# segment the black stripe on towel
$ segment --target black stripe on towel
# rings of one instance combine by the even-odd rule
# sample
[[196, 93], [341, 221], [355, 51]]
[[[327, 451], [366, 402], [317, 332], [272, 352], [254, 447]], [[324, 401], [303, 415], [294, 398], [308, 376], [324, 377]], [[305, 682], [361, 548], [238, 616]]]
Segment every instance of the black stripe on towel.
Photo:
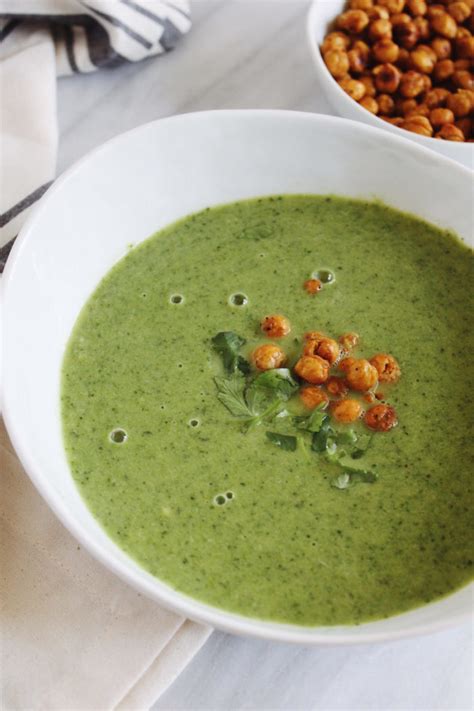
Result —
[[[120, 2], [163, 27], [163, 33], [159, 41], [164, 50], [172, 50], [181, 36], [181, 33], [171, 21], [167, 17], [162, 18], [143, 7], [130, 0], [120, 0]], [[187, 17], [184, 13], [180, 13], [186, 17]]]
[[74, 36], [72, 28], [68, 25], [64, 25], [62, 29], [64, 33], [65, 46], [69, 64], [70, 64], [71, 68], [74, 73], [78, 73], [79, 71], [75, 58], [74, 53]]
[[89, 9], [93, 13], [103, 18], [113, 25], [121, 29], [132, 38], [143, 46], [147, 49], [152, 49], [153, 44], [137, 33], [120, 20], [113, 16], [98, 10], [92, 7], [85, 3], [83, 3], [85, 7]]
[[6, 264], [7, 259], [13, 246], [14, 242], [16, 238], [14, 238], [6, 244], [0, 248], [0, 274], [3, 273], [4, 268]]
[[4, 227], [7, 224], [14, 218], [26, 209], [33, 205], [36, 201], [40, 199], [54, 181], [49, 181], [41, 186], [17, 203], [4, 213], [0, 215], [0, 228]]
[[4, 27], [0, 30], [0, 42], [6, 39], [11, 32], [20, 24], [20, 20], [16, 19], [15, 19], [6, 23]]

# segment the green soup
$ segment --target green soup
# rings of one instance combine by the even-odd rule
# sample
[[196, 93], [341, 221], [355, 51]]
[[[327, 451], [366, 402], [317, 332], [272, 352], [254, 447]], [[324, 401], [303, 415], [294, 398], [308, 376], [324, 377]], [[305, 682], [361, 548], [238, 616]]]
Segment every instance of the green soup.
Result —
[[[67, 347], [62, 376], [62, 410], [65, 444], [73, 476], [89, 508], [115, 542], [151, 573], [178, 590], [210, 604], [253, 617], [303, 625], [355, 624], [392, 615], [441, 597], [467, 583], [472, 574], [471, 500], [473, 399], [469, 392], [470, 359], [474, 346], [471, 328], [473, 256], [453, 235], [380, 204], [317, 196], [276, 196], [207, 209], [170, 226], [129, 252], [107, 275], [82, 310]], [[279, 342], [294, 362], [305, 330], [319, 330], [335, 337], [350, 330], [361, 334], [358, 358], [384, 352], [394, 354], [402, 370], [401, 380], [385, 394], [398, 413], [399, 425], [391, 431], [374, 435], [364, 457], [366, 466], [379, 475], [376, 482], [339, 490], [330, 485], [338, 466], [302, 447], [287, 452], [268, 440], [264, 431], [278, 427], [274, 423], [247, 429], [218, 400], [214, 377], [223, 374], [221, 361], [210, 342], [218, 331], [233, 331], [247, 339], [243, 355], [266, 340], [258, 327], [263, 315], [284, 314], [292, 324], [291, 334]], [[316, 269], [331, 269], [336, 279], [312, 297], [301, 286]], [[114, 443], [109, 434], [120, 429], [127, 437]]]

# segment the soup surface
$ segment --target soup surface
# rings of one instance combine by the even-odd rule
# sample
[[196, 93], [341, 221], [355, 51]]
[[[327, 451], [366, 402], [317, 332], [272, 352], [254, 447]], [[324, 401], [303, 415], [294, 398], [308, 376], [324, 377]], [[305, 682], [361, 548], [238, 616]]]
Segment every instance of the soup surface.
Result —
[[[213, 605], [254, 617], [305, 625], [354, 624], [391, 615], [433, 600], [467, 583], [472, 574], [472, 495], [473, 439], [468, 429], [474, 413], [469, 378], [473, 339], [472, 254], [454, 236], [380, 204], [320, 196], [275, 196], [204, 210], [167, 228], [132, 250], [105, 277], [82, 310], [67, 347], [62, 374], [62, 414], [66, 448], [73, 475], [89, 508], [118, 545], [150, 572], [178, 590]], [[265, 314], [284, 314], [292, 324], [291, 334], [278, 341], [295, 363], [305, 331], [318, 330], [336, 336], [349, 330], [360, 334], [359, 358], [383, 351], [394, 355], [401, 367], [401, 380], [386, 393], [398, 416], [398, 427], [373, 436], [363, 456], [364, 467], [377, 474], [378, 480], [343, 489], [331, 485], [340, 467], [305, 447], [287, 451], [267, 438], [266, 431], [288, 431], [291, 417], [303, 411], [297, 397], [275, 421], [247, 428], [219, 401], [214, 377], [224, 375], [222, 361], [211, 345], [216, 333], [230, 330], [245, 339], [242, 356], [266, 340], [259, 323]], [[302, 286], [314, 271], [330, 269], [336, 278], [311, 297]]]

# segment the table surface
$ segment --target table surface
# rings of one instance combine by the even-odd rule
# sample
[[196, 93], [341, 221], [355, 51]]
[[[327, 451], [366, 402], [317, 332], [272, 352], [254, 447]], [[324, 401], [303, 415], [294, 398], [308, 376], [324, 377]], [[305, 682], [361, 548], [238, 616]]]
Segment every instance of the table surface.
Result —
[[[76, 76], [59, 81], [58, 102], [60, 137], [58, 172], [62, 171], [91, 149], [115, 135], [148, 121], [173, 114], [210, 109], [247, 108], [272, 108], [331, 113], [316, 82], [305, 36], [306, 0], [193, 0], [193, 29], [172, 53], [149, 61], [87, 76]], [[456, 629], [421, 638], [368, 646], [328, 648], [295, 646], [242, 638], [215, 632], [194, 660], [153, 707], [154, 711], [196, 710], [279, 709], [290, 710], [317, 709], [386, 710], [393, 709], [458, 711], [472, 709], [472, 626], [468, 624]]]

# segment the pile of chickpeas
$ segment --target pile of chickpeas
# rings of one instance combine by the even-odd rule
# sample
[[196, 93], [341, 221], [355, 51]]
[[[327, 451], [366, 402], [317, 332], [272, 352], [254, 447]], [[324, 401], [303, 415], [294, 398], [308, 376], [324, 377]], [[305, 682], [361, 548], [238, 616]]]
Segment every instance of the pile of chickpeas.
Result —
[[[346, 425], [361, 418], [370, 429], [384, 433], [398, 424], [397, 416], [394, 408], [385, 402], [376, 402], [384, 399], [384, 394], [378, 389], [380, 384], [388, 386], [397, 382], [401, 374], [400, 366], [392, 354], [378, 353], [369, 359], [353, 357], [352, 353], [359, 343], [359, 335], [352, 332], [343, 334], [338, 341], [320, 332], [312, 331], [305, 334], [302, 352], [292, 370], [302, 383], [299, 392], [299, 397], [306, 408], [312, 410], [316, 407], [328, 410], [334, 420]], [[275, 343], [265, 343], [257, 347], [252, 354], [252, 363], [257, 370], [264, 371], [282, 367], [288, 361], [284, 349]], [[261, 330], [269, 339], [280, 339], [289, 335], [291, 328], [289, 320], [283, 315], [277, 314], [264, 317], [261, 323]]]
[[459, 142], [472, 141], [474, 137], [474, 0], [372, 0], [349, 0], [349, 9], [338, 16], [334, 24], [335, 29], [325, 37], [321, 49], [327, 68], [345, 92], [365, 109], [392, 124], [423, 136]]

